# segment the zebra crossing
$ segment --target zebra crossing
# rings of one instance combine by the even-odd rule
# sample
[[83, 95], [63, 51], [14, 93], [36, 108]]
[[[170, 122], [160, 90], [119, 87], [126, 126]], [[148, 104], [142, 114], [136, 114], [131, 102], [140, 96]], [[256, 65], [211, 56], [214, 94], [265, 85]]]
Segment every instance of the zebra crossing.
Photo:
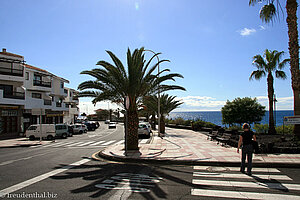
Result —
[[273, 199], [271, 200], [282, 199], [289, 200], [300, 199], [300, 183], [295, 183], [293, 179], [282, 173], [277, 168], [254, 168], [252, 171], [252, 177], [242, 173], [240, 173], [240, 167], [224, 167], [202, 166], [194, 166], [193, 178], [192, 182], [193, 184], [193, 188], [191, 188], [191, 195], [206, 198], [221, 198], [244, 199]]
[[[105, 147], [109, 145], [114, 145], [123, 144], [124, 142], [124, 140], [118, 140], [120, 141], [115, 140], [111, 140], [105, 141], [107, 140], [95, 141], [90, 141], [84, 140], [86, 141], [81, 141], [75, 140], [77, 141], [60, 141], [48, 144], [41, 146], [32, 146], [32, 148], [37, 148], [37, 147], [41, 148], [56, 147], [75, 148], [84, 148], [91, 147], [89, 148]], [[148, 139], [140, 139], [139, 142], [141, 144], [146, 144], [148, 141]]]

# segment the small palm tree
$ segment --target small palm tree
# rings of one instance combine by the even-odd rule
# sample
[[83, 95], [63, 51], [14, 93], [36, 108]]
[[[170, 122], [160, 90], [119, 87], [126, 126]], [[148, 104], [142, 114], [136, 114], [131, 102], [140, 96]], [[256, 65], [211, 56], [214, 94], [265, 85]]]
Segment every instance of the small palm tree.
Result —
[[[177, 100], [175, 100], [176, 96], [170, 96], [167, 94], [162, 94], [160, 97], [160, 116], [161, 114], [160, 123], [160, 129], [161, 133], [165, 133], [165, 117], [172, 111], [180, 106], [180, 105], [184, 103]], [[144, 100], [145, 106], [148, 112], [149, 111], [151, 113], [156, 113], [157, 115], [158, 107], [158, 100], [157, 96], [151, 96], [144, 98]]]
[[[297, 0], [286, 0], [286, 10], [287, 16], [286, 20], [288, 28], [289, 45], [290, 63], [290, 67], [292, 83], [292, 87], [294, 95], [294, 115], [300, 115], [300, 97], [299, 99], [300, 91], [300, 83], [299, 54], [298, 30], [297, 10], [298, 4]], [[283, 11], [279, 0], [249, 0], [249, 5], [254, 5], [257, 3], [267, 2], [261, 9], [260, 13], [260, 17], [263, 22], [269, 23], [274, 21], [279, 14], [279, 10]], [[300, 125], [294, 125], [294, 134], [300, 139]]]
[[277, 133], [276, 132], [274, 125], [273, 110], [274, 84], [274, 79], [273, 75], [274, 71], [275, 73], [276, 78], [285, 79], [286, 79], [286, 75], [284, 71], [282, 71], [282, 70], [289, 61], [289, 59], [286, 59], [281, 62], [280, 63], [281, 58], [284, 53], [283, 51], [279, 52], [275, 50], [270, 52], [267, 48], [263, 56], [259, 55], [254, 56], [253, 59], [253, 63], [257, 68], [257, 70], [252, 72], [249, 79], [252, 80], [254, 77], [256, 80], [260, 80], [263, 77], [267, 75], [268, 98], [269, 100], [269, 134], [272, 134]]
[[169, 73], [163, 76], [162, 74], [171, 70], [167, 69], [163, 70], [157, 74], [153, 74], [158, 65], [164, 62], [168, 62], [168, 60], [161, 60], [150, 67], [153, 59], [161, 53], [153, 55], [148, 62], [145, 59], [144, 48], [135, 49], [133, 53], [128, 49], [127, 54], [127, 70], [120, 60], [111, 52], [107, 51], [113, 62], [113, 64], [105, 61], [100, 61], [96, 64], [104, 68], [98, 68], [81, 72], [81, 74], [89, 75], [95, 78], [96, 80], [85, 81], [78, 86], [78, 89], [81, 90], [78, 97], [93, 97], [92, 103], [96, 103], [105, 100], [109, 100], [115, 103], [120, 104], [125, 108], [126, 106], [125, 99], [129, 96], [130, 105], [127, 111], [128, 124], [127, 131], [128, 136], [126, 144], [128, 150], [138, 150], [138, 115], [137, 110], [143, 96], [154, 94], [161, 90], [161, 92], [175, 89], [186, 90], [183, 87], [175, 85], [167, 85], [162, 83], [169, 80], [174, 81], [176, 77], [183, 78], [182, 75], [175, 73]]

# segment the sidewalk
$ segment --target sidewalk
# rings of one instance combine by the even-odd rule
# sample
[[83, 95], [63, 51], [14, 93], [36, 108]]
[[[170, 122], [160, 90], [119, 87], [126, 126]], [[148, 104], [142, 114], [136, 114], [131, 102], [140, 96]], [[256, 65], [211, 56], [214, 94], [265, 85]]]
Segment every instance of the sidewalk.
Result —
[[[166, 136], [162, 138], [158, 137], [156, 131], [149, 144], [140, 144], [139, 147], [140, 147], [139, 151], [132, 151], [127, 153], [127, 156], [124, 155], [124, 144], [118, 144], [109, 146], [109, 147], [93, 156], [96, 159], [100, 157], [110, 160], [123, 161], [154, 163], [176, 164], [205, 165], [239, 166], [240, 166], [240, 154], [237, 153], [236, 148], [225, 146], [217, 145], [217, 142], [208, 140], [206, 135], [202, 133], [189, 130], [166, 128]], [[300, 154], [255, 154], [253, 158], [253, 166], [260, 167], [300, 167]]]
[[0, 148], [5, 148], [22, 147], [35, 146], [40, 145], [47, 144], [53, 141], [43, 141], [42, 139], [41, 143], [39, 140], [31, 141], [27, 138], [24, 137], [24, 138], [9, 139], [5, 140], [0, 140]]

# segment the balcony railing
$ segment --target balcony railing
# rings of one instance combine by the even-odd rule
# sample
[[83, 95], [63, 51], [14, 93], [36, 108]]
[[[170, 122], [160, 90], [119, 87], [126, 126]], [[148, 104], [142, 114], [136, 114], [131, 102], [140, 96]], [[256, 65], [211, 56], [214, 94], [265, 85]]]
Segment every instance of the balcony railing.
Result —
[[18, 92], [6, 93], [4, 90], [3, 97], [3, 98], [18, 99], [23, 99], [24, 101], [25, 97], [25, 93], [23, 92]]
[[0, 74], [7, 75], [18, 76], [23, 77], [23, 69], [9, 68], [4, 67], [0, 67]]
[[52, 101], [50, 100], [48, 100], [44, 99], [44, 105], [52, 105]]
[[48, 87], [51, 88], [51, 82], [47, 82], [39, 80], [33, 80], [33, 85], [36, 86]]

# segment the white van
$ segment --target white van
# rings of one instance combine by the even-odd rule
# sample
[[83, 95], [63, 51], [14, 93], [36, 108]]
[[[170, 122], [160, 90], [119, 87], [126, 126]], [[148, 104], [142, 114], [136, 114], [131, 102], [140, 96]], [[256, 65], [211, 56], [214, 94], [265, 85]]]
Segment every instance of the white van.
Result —
[[56, 133], [55, 129], [55, 125], [53, 124], [42, 124], [42, 127], [40, 124], [30, 125], [29, 127], [26, 131], [25, 135], [31, 140], [35, 140], [35, 138], [41, 138], [39, 137], [46, 138], [49, 140], [51, 140], [55, 138]]

